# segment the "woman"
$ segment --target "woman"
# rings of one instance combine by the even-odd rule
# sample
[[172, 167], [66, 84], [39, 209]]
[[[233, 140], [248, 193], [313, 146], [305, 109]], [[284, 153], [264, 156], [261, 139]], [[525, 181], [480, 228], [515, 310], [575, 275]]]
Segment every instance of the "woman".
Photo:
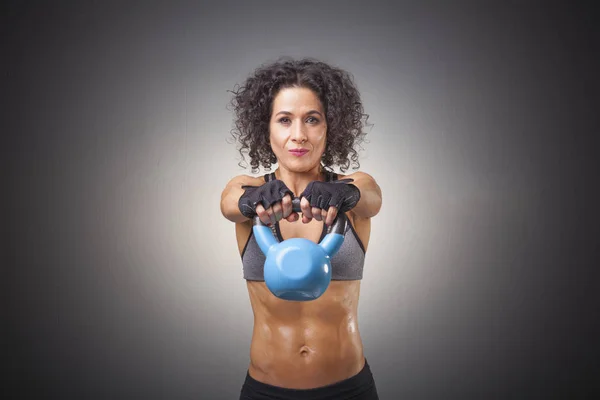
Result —
[[[273, 164], [278, 165], [274, 172], [258, 177], [240, 175], [229, 181], [222, 194], [221, 209], [224, 216], [235, 224], [237, 241], [254, 316], [254, 325], [250, 353], [250, 362], [240, 399], [378, 399], [376, 387], [363, 351], [357, 320], [357, 309], [365, 255], [369, 242], [371, 218], [378, 214], [382, 201], [380, 189], [373, 177], [361, 171], [341, 176], [332, 171], [332, 166], [339, 166], [342, 172], [348, 169], [351, 160], [357, 164], [357, 152], [352, 148], [363, 138], [363, 108], [359, 94], [347, 72], [321, 62], [306, 60], [281, 60], [257, 69], [234, 94], [233, 104], [237, 119], [234, 134], [241, 144], [240, 153], [247, 150], [254, 172], [261, 165], [268, 171]], [[274, 296], [265, 285], [262, 273], [265, 259], [252, 233], [252, 218], [257, 215], [263, 223], [269, 225], [279, 240], [295, 237], [303, 237], [319, 243], [339, 212], [347, 213], [348, 223], [342, 248], [331, 258], [332, 280], [326, 292], [316, 300], [303, 302], [286, 301]], [[301, 223], [299, 214], [292, 211], [292, 196], [301, 198]]]

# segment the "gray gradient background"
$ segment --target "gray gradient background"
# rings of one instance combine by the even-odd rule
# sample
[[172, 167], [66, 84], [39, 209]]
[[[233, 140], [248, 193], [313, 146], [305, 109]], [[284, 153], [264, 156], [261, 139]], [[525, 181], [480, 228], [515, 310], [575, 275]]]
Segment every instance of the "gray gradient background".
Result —
[[580, 189], [589, 184], [577, 171], [592, 168], [587, 133], [597, 133], [594, 105], [597, 100], [589, 57], [598, 47], [591, 35], [592, 17], [583, 10], [513, 5], [351, 2], [238, 4], [219, 1], [211, 5], [90, 2], [30, 5], [16, 1], [3, 6], [4, 84], [4, 114], [16, 127], [4, 130], [3, 159], [8, 162], [6, 222], [5, 322], [7, 389], [61, 399], [236, 399], [247, 370], [252, 316], [232, 226], [219, 212], [220, 191], [232, 176], [243, 173], [235, 146], [227, 143], [233, 115], [226, 109], [231, 89], [258, 65], [283, 55], [317, 57], [349, 70], [354, 76], [373, 126], [361, 155], [361, 169], [375, 176], [384, 193], [383, 209], [373, 221], [358, 320], [365, 348], [382, 399], [505, 399], [584, 395], [592, 390], [588, 378], [598, 373], [598, 360], [591, 355], [594, 336], [582, 334], [598, 315], [583, 312], [593, 280], [575, 269], [587, 263], [583, 253], [595, 236], [578, 235], [592, 217], [582, 212]]

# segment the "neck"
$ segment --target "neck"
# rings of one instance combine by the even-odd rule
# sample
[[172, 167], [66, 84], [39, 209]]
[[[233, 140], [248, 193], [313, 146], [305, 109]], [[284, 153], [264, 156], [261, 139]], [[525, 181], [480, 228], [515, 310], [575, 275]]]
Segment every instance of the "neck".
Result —
[[280, 167], [275, 170], [275, 174], [276, 178], [283, 181], [286, 185], [294, 194], [297, 198], [301, 194], [309, 183], [313, 181], [320, 181], [324, 180], [324, 170], [320, 164], [307, 171], [301, 172], [290, 171], [290, 170]]

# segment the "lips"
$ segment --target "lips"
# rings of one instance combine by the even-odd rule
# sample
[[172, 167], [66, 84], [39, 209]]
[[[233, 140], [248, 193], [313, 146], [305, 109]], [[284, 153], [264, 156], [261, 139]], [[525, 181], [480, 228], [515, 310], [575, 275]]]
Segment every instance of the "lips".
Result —
[[308, 150], [304, 149], [293, 149], [289, 150], [289, 152], [295, 155], [302, 155], [308, 152]]

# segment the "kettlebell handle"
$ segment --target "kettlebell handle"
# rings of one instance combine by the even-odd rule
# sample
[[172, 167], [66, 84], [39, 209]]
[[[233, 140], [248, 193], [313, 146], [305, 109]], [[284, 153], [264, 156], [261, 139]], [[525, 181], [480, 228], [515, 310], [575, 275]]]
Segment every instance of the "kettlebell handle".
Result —
[[292, 209], [294, 212], [301, 213], [300, 198], [296, 197], [295, 196], [292, 200]]
[[[344, 235], [347, 223], [347, 217], [345, 213], [338, 213], [332, 224], [328, 229], [327, 233], [336, 233], [342, 235]], [[301, 213], [300, 198], [294, 197], [292, 200], [292, 208], [293, 212]], [[253, 224], [257, 226], [265, 226], [257, 215], [253, 219]]]

